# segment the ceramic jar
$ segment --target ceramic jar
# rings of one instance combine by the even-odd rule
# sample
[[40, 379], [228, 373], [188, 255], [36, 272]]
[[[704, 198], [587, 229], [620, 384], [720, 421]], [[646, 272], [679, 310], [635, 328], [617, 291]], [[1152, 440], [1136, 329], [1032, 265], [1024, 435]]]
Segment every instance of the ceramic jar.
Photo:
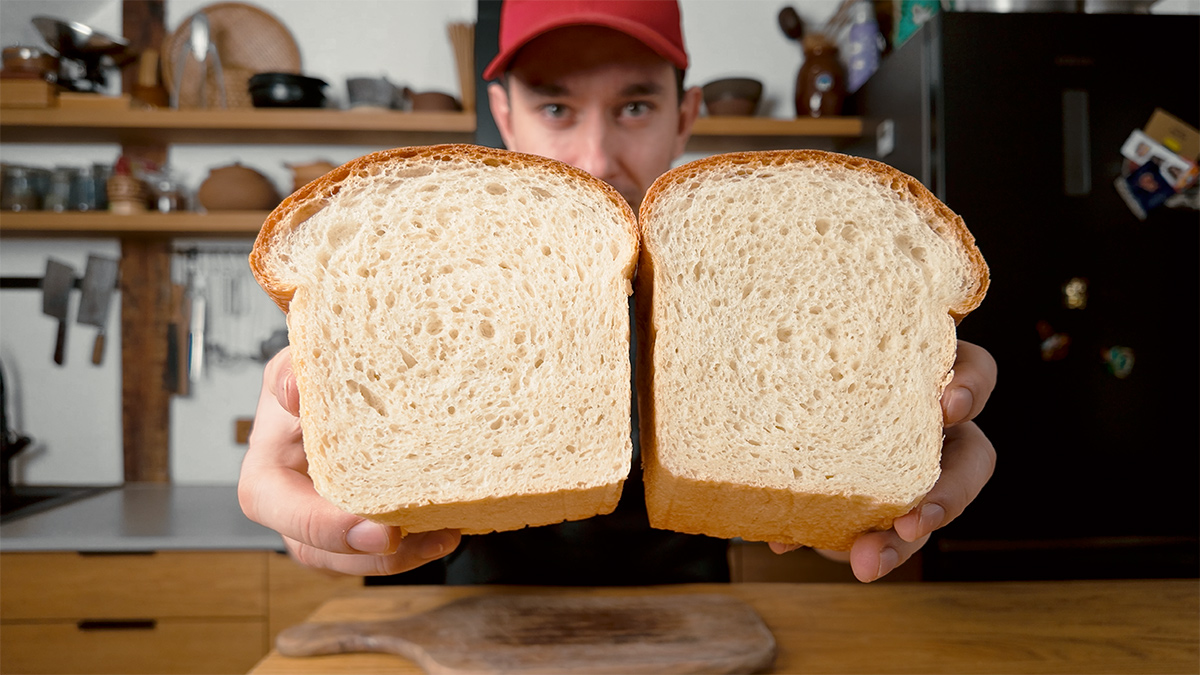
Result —
[[839, 60], [838, 48], [830, 39], [818, 33], [810, 33], [803, 38], [804, 61], [797, 77], [795, 103], [797, 117], [821, 117], [834, 116], [841, 113], [846, 90], [844, 70]]

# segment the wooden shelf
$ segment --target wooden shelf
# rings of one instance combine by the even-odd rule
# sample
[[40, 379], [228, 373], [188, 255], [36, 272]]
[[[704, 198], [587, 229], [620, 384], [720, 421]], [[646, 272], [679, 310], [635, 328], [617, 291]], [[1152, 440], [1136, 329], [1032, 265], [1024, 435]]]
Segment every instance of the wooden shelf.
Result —
[[[305, 109], [172, 110], [134, 109], [117, 111], [60, 109], [0, 109], [0, 141], [53, 143], [108, 142], [131, 144], [166, 143], [236, 144], [251, 143], [357, 144], [391, 146], [473, 141], [477, 121], [473, 113], [412, 112]], [[702, 137], [814, 137], [861, 137], [863, 126], [861, 118], [853, 117], [779, 119], [762, 117], [701, 117], [695, 122], [694, 135]]]
[[755, 137], [770, 136], [781, 136], [858, 137], [862, 135], [863, 125], [861, 118], [853, 117], [811, 118], [781, 119], [761, 117], [740, 117], [717, 116], [698, 118], [693, 129], [694, 136], [751, 136]]
[[[140, 109], [114, 110], [37, 109], [0, 109], [0, 141], [65, 143], [108, 142], [135, 145], [186, 143], [223, 144], [263, 143], [356, 144], [387, 147], [453, 142], [473, 142], [476, 119], [473, 113], [451, 113], [298, 109], [180, 110]], [[0, 212], [0, 236], [44, 236], [67, 235], [104, 236], [255, 236], [266, 217], [267, 212], [149, 213], [127, 216], [108, 213]], [[695, 122], [694, 135], [700, 143], [722, 143], [792, 137], [843, 138], [862, 136], [863, 123], [859, 117], [780, 119], [760, 117], [701, 117]]]
[[144, 235], [190, 237], [233, 236], [256, 236], [268, 214], [264, 211], [237, 211], [202, 213], [182, 212], [163, 214], [154, 212], [132, 215], [122, 215], [104, 212], [57, 212], [36, 211], [32, 212], [5, 212], [0, 215], [0, 236], [51, 236], [55, 235], [110, 236]]
[[220, 144], [277, 143], [368, 145], [389, 147], [451, 142], [472, 142], [477, 121], [473, 113], [418, 112], [304, 109], [168, 110], [157, 109], [87, 110], [50, 108], [37, 110], [13, 109], [0, 110], [0, 141], [51, 143], [112, 142], [132, 145], [186, 143]]

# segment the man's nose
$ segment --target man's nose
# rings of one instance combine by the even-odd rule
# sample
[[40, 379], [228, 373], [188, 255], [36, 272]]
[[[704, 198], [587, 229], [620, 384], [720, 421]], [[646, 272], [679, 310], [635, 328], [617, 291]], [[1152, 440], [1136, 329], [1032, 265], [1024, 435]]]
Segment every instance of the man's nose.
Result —
[[592, 118], [578, 129], [579, 133], [575, 141], [573, 165], [602, 180], [609, 181], [615, 172], [614, 150], [615, 136], [606, 119]]

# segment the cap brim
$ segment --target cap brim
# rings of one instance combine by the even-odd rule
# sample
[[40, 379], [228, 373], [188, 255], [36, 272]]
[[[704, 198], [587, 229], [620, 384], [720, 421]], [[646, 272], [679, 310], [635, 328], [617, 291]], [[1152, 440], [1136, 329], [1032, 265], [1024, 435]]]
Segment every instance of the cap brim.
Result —
[[508, 70], [512, 60], [522, 48], [537, 38], [557, 29], [573, 26], [598, 26], [613, 29], [637, 39], [677, 68], [686, 69], [688, 65], [688, 59], [686, 53], [654, 30], [641, 23], [603, 14], [582, 14], [552, 20], [530, 31], [526, 37], [503, 50], [491, 61], [483, 73], [484, 80], [495, 80]]

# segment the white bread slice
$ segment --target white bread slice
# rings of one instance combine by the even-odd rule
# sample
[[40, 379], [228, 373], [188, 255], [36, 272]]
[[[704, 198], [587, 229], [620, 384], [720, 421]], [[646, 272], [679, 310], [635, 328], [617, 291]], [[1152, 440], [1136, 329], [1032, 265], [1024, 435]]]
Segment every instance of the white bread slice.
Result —
[[255, 243], [250, 264], [259, 282], [287, 315], [309, 473], [318, 492], [343, 510], [411, 532], [452, 528], [475, 534], [585, 518], [614, 510], [631, 463], [628, 298], [637, 257], [638, 237], [632, 210], [614, 189], [581, 171], [545, 158], [465, 145], [386, 150], [352, 161], [297, 191], [270, 214]]
[[893, 519], [909, 511], [930, 490], [939, 476], [943, 421], [939, 399], [951, 377], [956, 351], [955, 323], [980, 303], [988, 285], [988, 269], [964, 223], [916, 180], [878, 162], [816, 150], [720, 154], [679, 167], [662, 176], [651, 188], [639, 212], [643, 247], [638, 275], [640, 423], [648, 509], [653, 527], [727, 538], [781, 542], [846, 551], [861, 532], [889, 528]]

